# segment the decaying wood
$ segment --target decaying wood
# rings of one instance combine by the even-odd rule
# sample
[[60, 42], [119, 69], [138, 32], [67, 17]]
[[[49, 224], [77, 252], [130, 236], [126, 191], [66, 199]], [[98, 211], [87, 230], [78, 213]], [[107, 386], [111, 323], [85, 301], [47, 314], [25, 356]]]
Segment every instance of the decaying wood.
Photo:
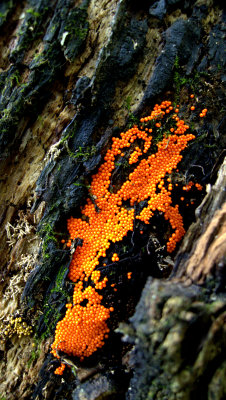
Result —
[[[224, 44], [224, 17], [222, 1], [179, 1], [87, 0], [39, 0], [11, 1], [3, 0], [0, 5], [0, 87], [1, 91], [0, 150], [0, 212], [0, 399], [15, 400], [113, 399], [222, 400], [226, 397], [225, 330], [225, 265], [226, 219], [225, 190], [226, 183], [225, 162], [221, 165], [221, 152], [225, 145], [224, 86], [225, 49]], [[175, 258], [164, 253], [165, 225], [160, 213], [146, 234], [145, 245], [141, 248], [135, 225], [126, 259], [118, 263], [109, 263], [109, 279], [114, 278], [118, 285], [118, 292], [114, 292], [118, 313], [112, 323], [112, 341], [84, 366], [74, 359], [70, 365], [79, 364], [72, 373], [68, 368], [63, 378], [55, 376], [53, 372], [59, 364], [49, 352], [56, 323], [64, 315], [64, 305], [68, 302], [72, 292], [71, 284], [67, 278], [70, 254], [61, 244], [62, 237], [67, 239], [66, 219], [79, 212], [87, 197], [87, 188], [110, 145], [112, 136], [117, 136], [164, 99], [183, 104], [181, 112], [197, 137], [184, 157], [183, 171], [176, 174], [176, 182], [185, 184], [193, 178], [206, 187], [206, 195], [201, 194], [194, 207], [185, 209], [184, 217], [188, 230]], [[33, 334], [29, 336], [8, 335], [13, 318], [19, 318], [31, 327]], [[197, 103], [197, 114], [204, 106], [208, 108], [207, 118], [199, 124], [189, 113], [192, 92]], [[121, 329], [124, 338], [113, 332], [121, 320], [127, 322]], [[130, 287], [126, 275], [127, 267], [134, 272]], [[121, 179], [122, 171], [118, 166], [114, 178]], [[133, 313], [142, 290], [142, 295], [132, 319], [128, 319]], [[111, 294], [106, 300], [108, 305], [114, 299]]]
[[[176, 276], [183, 282], [190, 283], [203, 283], [206, 278], [211, 275], [222, 275], [223, 280], [223, 271], [225, 267], [226, 255], [226, 161], [225, 159], [219, 170], [217, 180], [213, 186], [208, 185], [207, 189], [207, 193], [202, 202], [196, 211], [197, 221], [191, 225], [187, 233], [177, 258], [178, 260]], [[187, 254], [189, 248], [189, 259], [183, 258], [183, 254]], [[191, 244], [192, 246], [190, 251]]]

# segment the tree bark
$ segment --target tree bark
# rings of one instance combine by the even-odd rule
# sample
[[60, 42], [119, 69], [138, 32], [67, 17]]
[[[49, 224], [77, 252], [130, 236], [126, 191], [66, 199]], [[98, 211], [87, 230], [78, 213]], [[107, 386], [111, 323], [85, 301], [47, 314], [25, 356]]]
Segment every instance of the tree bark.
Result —
[[[0, 151], [1, 235], [0, 254], [0, 399], [117, 399], [224, 399], [226, 394], [225, 380], [226, 368], [224, 357], [225, 347], [225, 259], [226, 215], [225, 200], [224, 71], [225, 63], [223, 2], [182, 1], [84, 0], [26, 0], [22, 2], [5, 0], [0, 3], [0, 47], [1, 53], [0, 76]], [[87, 198], [96, 203], [89, 190], [93, 175], [98, 171], [113, 137], [118, 137], [151, 112], [156, 103], [160, 104], [164, 100], [171, 100], [175, 108], [180, 104], [179, 116], [183, 118], [196, 138], [184, 152], [182, 161], [172, 175], [174, 205], [178, 203], [186, 231], [183, 240], [172, 254], [167, 254], [166, 245], [171, 231], [161, 212], [155, 212], [149, 224], [134, 223], [133, 232], [107, 254], [104, 272], [115, 289], [103, 291], [103, 304], [107, 307], [114, 305], [115, 311], [110, 324], [110, 333], [106, 345], [83, 363], [72, 357], [62, 379], [53, 373], [59, 363], [50, 352], [57, 322], [64, 317], [66, 304], [72, 299], [73, 285], [67, 276], [72, 254], [60, 241], [68, 239], [67, 219], [73, 216], [78, 218]], [[119, 188], [131, 172], [129, 165], [117, 164], [111, 183]], [[190, 181], [199, 183], [204, 190], [182, 191]], [[157, 133], [169, 130], [167, 123], [153, 134], [153, 151], [157, 152]], [[121, 260], [113, 264], [111, 257], [115, 251], [123, 255]], [[200, 121], [199, 115], [206, 107], [208, 115]], [[195, 112], [189, 111], [195, 104]], [[131, 279], [126, 275], [132, 271]]]

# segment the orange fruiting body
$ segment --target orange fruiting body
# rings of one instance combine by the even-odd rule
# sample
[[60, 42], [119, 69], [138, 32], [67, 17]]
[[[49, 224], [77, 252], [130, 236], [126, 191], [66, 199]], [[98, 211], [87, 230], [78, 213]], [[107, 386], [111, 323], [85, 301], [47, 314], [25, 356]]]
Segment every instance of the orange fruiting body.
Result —
[[127, 274], [127, 278], [130, 279], [131, 279], [132, 275], [132, 272], [128, 272]]
[[202, 185], [201, 185], [198, 183], [195, 184], [195, 185], [198, 190], [201, 191], [203, 189]]
[[[82, 239], [82, 246], [76, 246], [70, 266], [68, 276], [74, 284], [73, 302], [66, 305], [67, 310], [65, 316], [56, 326], [55, 338], [52, 348], [53, 355], [58, 358], [58, 350], [81, 359], [88, 357], [104, 344], [104, 339], [108, 337], [109, 330], [107, 322], [114, 307], [107, 308], [102, 303], [102, 297], [99, 292], [109, 283], [107, 277], [101, 277], [100, 271], [96, 269], [106, 255], [111, 244], [122, 241], [129, 231], [133, 231], [134, 221], [139, 220], [148, 225], [155, 211], [160, 211], [169, 223], [173, 232], [167, 242], [167, 252], [172, 252], [185, 233], [182, 217], [179, 212], [179, 205], [172, 205], [171, 195], [173, 188], [170, 176], [173, 170], [177, 170], [177, 166], [182, 158], [181, 153], [195, 136], [186, 132], [190, 128], [177, 115], [179, 108], [173, 109], [170, 101], [163, 101], [160, 105], [156, 104], [150, 115], [140, 119], [142, 127], [135, 126], [116, 137], [112, 137], [112, 145], [105, 155], [103, 164], [99, 168], [98, 172], [93, 176], [90, 188], [90, 195], [95, 202], [88, 198], [86, 204], [83, 208], [81, 218], [71, 218], [67, 221], [67, 225], [70, 237], [66, 245], [70, 247], [73, 240], [77, 238]], [[131, 171], [126, 181], [112, 191], [109, 187], [118, 156], [128, 158]], [[152, 142], [151, 134], [155, 126], [162, 129], [164, 115], [172, 120], [171, 135], [165, 134], [162, 140], [157, 143], [157, 152], [148, 154]], [[134, 205], [144, 201], [145, 205], [138, 215], [135, 215]], [[119, 261], [119, 255], [115, 252], [112, 256], [112, 261]], [[54, 372], [61, 375], [64, 369], [62, 365]], [[190, 190], [193, 182], [184, 187], [184, 190]], [[113, 284], [108, 285], [112, 290], [117, 291]], [[127, 276], [130, 280], [133, 272], [128, 272]], [[129, 155], [125, 152], [131, 147]]]

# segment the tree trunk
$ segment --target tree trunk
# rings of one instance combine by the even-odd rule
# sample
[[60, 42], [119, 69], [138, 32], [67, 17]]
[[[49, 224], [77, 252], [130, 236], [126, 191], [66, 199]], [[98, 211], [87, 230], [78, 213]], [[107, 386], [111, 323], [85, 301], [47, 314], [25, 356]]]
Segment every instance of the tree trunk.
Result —
[[[77, 0], [26, 0], [22, 2], [8, 0], [0, 3], [0, 47], [1, 51], [0, 82], [1, 93], [0, 110], [1, 230], [0, 301], [0, 400], [33, 399], [125, 399], [130, 400], [153, 399], [222, 399], [226, 397], [225, 330], [225, 240], [226, 236], [224, 102], [225, 62], [223, 1], [189, 1]], [[96, 270], [108, 284], [98, 286], [90, 275], [78, 278], [83, 284], [82, 296], [88, 284], [101, 296], [100, 310], [111, 310], [105, 344], [87, 357], [67, 351], [61, 341], [57, 343], [55, 356], [50, 352], [57, 323], [65, 318], [66, 304], [74, 305], [72, 298], [77, 280], [70, 279], [71, 262], [86, 245], [82, 235], [69, 238], [67, 221], [72, 217], [80, 224], [90, 229], [92, 218], [85, 213], [86, 207], [92, 208], [97, 222], [102, 219], [101, 199], [96, 194], [95, 180], [110, 156], [123, 137], [122, 132], [128, 132], [115, 157], [115, 163], [107, 184], [103, 179], [98, 183], [107, 194], [108, 205], [125, 184], [130, 185], [114, 215], [123, 210], [125, 216], [113, 223], [108, 234], [110, 239], [129, 212], [135, 216], [127, 233], [110, 240], [106, 255], [99, 256]], [[140, 197], [148, 179], [154, 182], [153, 196]], [[143, 172], [139, 167], [142, 156], [153, 167]], [[177, 155], [172, 151], [181, 138], [187, 142]], [[61, 363], [67, 366], [62, 377], [54, 374]], [[134, 128], [134, 138], [124, 144]], [[148, 218], [141, 217], [144, 209]], [[161, 159], [161, 152], [169, 156]], [[96, 234], [94, 242], [102, 238]], [[86, 308], [87, 297], [81, 307]], [[153, 107], [164, 102], [161, 108]], [[137, 174], [133, 182], [133, 171]]]

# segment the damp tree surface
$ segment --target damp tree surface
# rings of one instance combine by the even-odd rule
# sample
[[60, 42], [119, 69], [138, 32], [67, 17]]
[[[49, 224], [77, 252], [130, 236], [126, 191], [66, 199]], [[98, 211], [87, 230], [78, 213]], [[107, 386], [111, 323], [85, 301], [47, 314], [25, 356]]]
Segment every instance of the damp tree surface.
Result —
[[226, 313], [225, 289], [226, 221], [225, 188], [225, 51], [225, 17], [222, 1], [115, 1], [28, 0], [20, 1], [1, 1], [0, 8], [0, 114], [0, 194], [1, 198], [0, 333], [0, 399], [14, 400], [19, 399], [117, 399], [135, 400], [152, 399], [224, 399], [226, 395], [225, 331]]

